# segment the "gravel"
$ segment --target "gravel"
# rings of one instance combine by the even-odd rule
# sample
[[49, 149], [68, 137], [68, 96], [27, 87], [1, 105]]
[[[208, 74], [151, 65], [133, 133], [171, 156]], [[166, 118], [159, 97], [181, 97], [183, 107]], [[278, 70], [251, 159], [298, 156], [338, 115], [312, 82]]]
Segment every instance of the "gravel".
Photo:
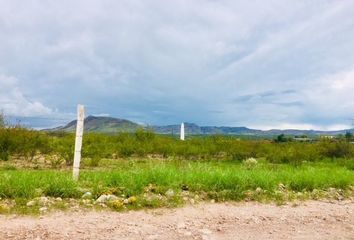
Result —
[[82, 209], [78, 212], [59, 212], [45, 214], [39, 217], [9, 215], [11, 216], [0, 216], [0, 239], [140, 239], [267, 239], [354, 239], [354, 202], [349, 200], [336, 202], [318, 201], [308, 201], [295, 204], [291, 203], [283, 206], [277, 206], [273, 204], [247, 203], [205, 203], [174, 209], [162, 209], [124, 212], [100, 211], [89, 211]]

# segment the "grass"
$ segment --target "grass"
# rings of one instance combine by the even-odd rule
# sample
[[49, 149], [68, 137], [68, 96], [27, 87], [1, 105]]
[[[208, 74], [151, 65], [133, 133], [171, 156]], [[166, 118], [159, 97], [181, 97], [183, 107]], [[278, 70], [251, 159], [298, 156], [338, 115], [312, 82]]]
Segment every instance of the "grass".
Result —
[[[74, 134], [40, 132], [19, 127], [10, 128], [0, 128], [0, 213], [8, 213], [13, 209], [21, 213], [33, 213], [46, 206], [37, 203], [32, 207], [26, 207], [27, 202], [42, 196], [50, 197], [50, 206], [65, 208], [74, 206], [95, 207], [99, 205], [94, 200], [103, 194], [113, 194], [120, 198], [104, 206], [119, 210], [135, 208], [169, 206], [177, 206], [184, 203], [207, 200], [224, 201], [238, 201], [247, 200], [283, 202], [294, 199], [306, 199], [326, 197], [339, 199], [354, 196], [354, 146], [349, 139], [339, 136], [334, 139], [321, 139], [308, 143], [274, 141], [267, 139], [244, 140], [228, 136], [194, 136], [180, 142], [176, 137], [157, 135], [149, 131], [139, 130], [134, 133], [121, 133], [112, 135], [94, 134], [86, 134], [84, 138], [80, 179], [77, 183], [72, 180], [71, 172], [74, 147]], [[92, 192], [93, 198], [86, 201], [80, 197], [87, 191]]]
[[[331, 188], [347, 190], [354, 186], [354, 172], [345, 166], [334, 162], [306, 163], [300, 166], [294, 166], [286, 164], [271, 164], [262, 162], [252, 167], [248, 167], [242, 164], [229, 161], [210, 161], [198, 162], [184, 161], [132, 160], [128, 161], [121, 161], [113, 169], [81, 170], [80, 181], [74, 182], [71, 177], [71, 171], [47, 170], [18, 170], [11, 168], [3, 168], [0, 172], [0, 199], [16, 199], [17, 203], [22, 201], [17, 199], [31, 199], [41, 196], [68, 198], [80, 198], [84, 192], [91, 191], [96, 198], [105, 193], [110, 193], [127, 198], [131, 196], [137, 196], [140, 207], [147, 207], [177, 205], [183, 202], [181, 192], [185, 189], [194, 196], [199, 194], [204, 200], [213, 199], [217, 201], [234, 200], [238, 201], [246, 199], [257, 200], [267, 199], [274, 200], [279, 200], [279, 184], [284, 185], [287, 196], [293, 195], [298, 192], [307, 193], [314, 191], [325, 191]], [[147, 192], [157, 196], [163, 196], [171, 188], [176, 194], [175, 198], [145, 202]]]
[[344, 168], [335, 166], [334, 164], [320, 165], [316, 165], [312, 164], [299, 167], [295, 167], [287, 165], [265, 165], [257, 166], [251, 169], [247, 169], [243, 165], [224, 162], [217, 163], [209, 162], [188, 162], [180, 163], [172, 162], [163, 163], [150, 162], [141, 164], [138, 163], [126, 166], [124, 170], [100, 171], [96, 172], [88, 171], [82, 173], [81, 180], [89, 185], [99, 185], [116, 187], [123, 186], [129, 189], [132, 194], [137, 194], [145, 186], [150, 183], [155, 184], [163, 188], [173, 188], [177, 189], [183, 185], [187, 185], [191, 191], [219, 191], [223, 190], [242, 191], [259, 187], [270, 191], [277, 187], [280, 182], [289, 186], [291, 190], [295, 190], [300, 191], [304, 189], [311, 190], [315, 188], [322, 188], [335, 187], [344, 188], [354, 183], [354, 176], [352, 172]]
[[0, 171], [0, 198], [8, 198], [12, 199], [17, 198], [22, 198], [29, 199], [43, 195], [47, 196], [56, 197], [64, 197], [68, 198], [73, 197], [79, 197], [77, 188], [78, 186], [71, 178], [70, 174], [68, 172], [48, 171], [24, 170], [14, 170], [8, 171]]

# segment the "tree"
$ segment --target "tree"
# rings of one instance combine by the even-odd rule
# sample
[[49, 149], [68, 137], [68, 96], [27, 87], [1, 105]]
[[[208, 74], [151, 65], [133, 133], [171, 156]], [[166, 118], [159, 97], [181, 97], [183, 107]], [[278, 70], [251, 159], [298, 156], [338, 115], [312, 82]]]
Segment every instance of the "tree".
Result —
[[4, 112], [0, 112], [0, 128], [4, 128], [5, 126], [5, 117], [3, 113]]
[[292, 141], [292, 139], [288, 137], [287, 138], [284, 134], [280, 134], [280, 136], [279, 134], [275, 140], [275, 142], [280, 142], [278, 143], [283, 142], [288, 142]]
[[347, 141], [351, 141], [353, 138], [353, 134], [349, 132], [346, 132], [345, 137]]

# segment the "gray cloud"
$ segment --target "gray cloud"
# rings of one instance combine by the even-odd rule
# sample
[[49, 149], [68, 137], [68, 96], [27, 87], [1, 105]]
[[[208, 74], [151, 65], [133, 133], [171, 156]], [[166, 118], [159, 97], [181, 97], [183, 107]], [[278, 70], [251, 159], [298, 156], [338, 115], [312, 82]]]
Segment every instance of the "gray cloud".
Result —
[[[352, 84], [354, 35], [354, 4], [350, 1], [286, 1], [276, 0], [266, 1], [192, 1], [182, 0], [170, 2], [162, 1], [122, 0], [118, 1], [108, 0], [47, 1], [35, 0], [25, 2], [17, 0], [10, 1], [0, 0], [0, 75], [7, 76], [0, 83], [2, 101], [0, 105], [5, 111], [21, 116], [51, 115], [71, 117], [77, 103], [81, 102], [87, 105], [89, 113], [97, 114], [108, 113], [113, 116], [130, 118], [136, 121], [155, 124], [163, 124], [185, 121], [202, 124], [258, 126], [264, 128], [280, 126], [306, 126], [322, 128], [331, 128], [348, 124], [347, 119], [352, 117], [353, 99], [348, 92]], [[13, 99], [14, 89], [27, 98], [27, 103], [9, 105], [4, 103]], [[8, 86], [9, 78], [16, 79], [16, 85]]]

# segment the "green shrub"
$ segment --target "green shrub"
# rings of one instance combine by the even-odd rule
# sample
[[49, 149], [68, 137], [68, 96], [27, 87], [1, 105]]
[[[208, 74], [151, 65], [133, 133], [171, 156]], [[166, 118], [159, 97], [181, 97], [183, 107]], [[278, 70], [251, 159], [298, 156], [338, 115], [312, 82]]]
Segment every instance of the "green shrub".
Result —
[[335, 140], [326, 139], [319, 142], [319, 148], [323, 156], [333, 158], [341, 158], [345, 157], [349, 158], [354, 156], [353, 145], [350, 143], [344, 140], [345, 139]]
[[[96, 134], [90, 133], [84, 135], [82, 152], [83, 157], [91, 159], [91, 166], [97, 166], [102, 158], [114, 158], [118, 157], [125, 158], [137, 156], [142, 158], [156, 156], [167, 158], [171, 157], [179, 159], [196, 160], [228, 160], [241, 161], [248, 158], [264, 158], [273, 163], [287, 163], [298, 165], [305, 161], [313, 162], [327, 158], [350, 158], [354, 157], [354, 145], [349, 142], [344, 138], [340, 138], [333, 140], [323, 140], [316, 142], [307, 143], [291, 142], [276, 142], [268, 140], [244, 140], [231, 136], [191, 136], [185, 141], [181, 141], [173, 136], [161, 135], [157, 135], [149, 131], [140, 129], [133, 133], [120, 133], [113, 135]], [[6, 161], [13, 157], [21, 157], [28, 161], [32, 160], [40, 154], [49, 156], [55, 155], [61, 158], [68, 165], [72, 165], [74, 155], [75, 135], [61, 132], [57, 133], [48, 133], [25, 129], [20, 127], [14, 127], [12, 128], [0, 128], [0, 159]]]
[[66, 136], [56, 140], [54, 143], [54, 146], [55, 152], [59, 157], [63, 159], [68, 166], [73, 164], [74, 152], [75, 144], [74, 140], [75, 141], [74, 135], [69, 134], [71, 135], [66, 135]]

